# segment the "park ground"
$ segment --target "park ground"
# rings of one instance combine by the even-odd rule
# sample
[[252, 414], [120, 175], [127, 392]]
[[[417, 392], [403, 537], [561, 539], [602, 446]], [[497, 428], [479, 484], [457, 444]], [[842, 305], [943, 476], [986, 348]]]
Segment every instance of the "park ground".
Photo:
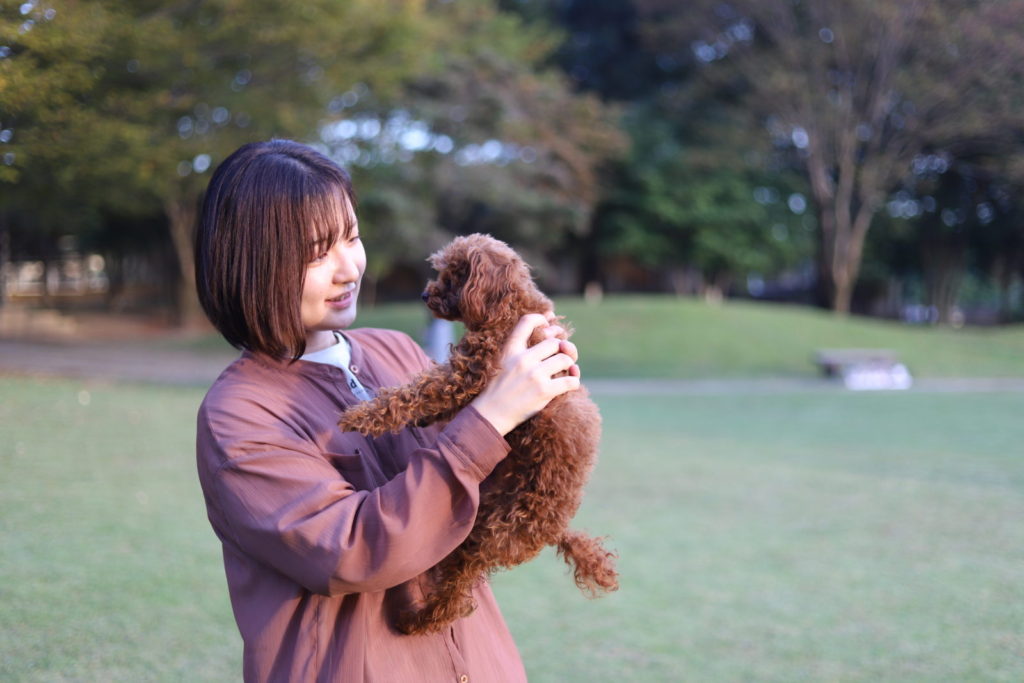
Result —
[[[590, 383], [605, 420], [601, 458], [575, 525], [607, 537], [620, 556], [621, 591], [590, 601], [578, 593], [553, 553], [494, 578], [494, 586], [533, 681], [1024, 681], [1024, 463], [1022, 459], [1024, 393], [1016, 387], [1013, 332], [968, 345], [1008, 359], [987, 375], [927, 374], [911, 392], [850, 392], [817, 376], [812, 368], [779, 374], [602, 376]], [[195, 409], [213, 375], [235, 354], [199, 333], [172, 335], [151, 323], [80, 319], [68, 335], [12, 335], [0, 342], [0, 467], [0, 681], [239, 681], [240, 644], [227, 600], [217, 543], [206, 521], [192, 462]], [[934, 368], [961, 369], [960, 352], [939, 350]], [[585, 314], [574, 312], [580, 335], [589, 334]], [[86, 365], [60, 365], [75, 357]]]

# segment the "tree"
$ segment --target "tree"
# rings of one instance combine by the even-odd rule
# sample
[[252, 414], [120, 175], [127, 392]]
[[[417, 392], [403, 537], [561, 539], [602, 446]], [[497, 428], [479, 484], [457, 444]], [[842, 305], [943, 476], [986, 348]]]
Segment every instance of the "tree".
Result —
[[[142, 226], [156, 213], [163, 213], [182, 273], [184, 318], [196, 315], [190, 237], [200, 197], [213, 167], [242, 143], [275, 136], [297, 138], [339, 152], [351, 151], [352, 136], [340, 144], [318, 135], [340, 121], [377, 130], [380, 136], [358, 134], [360, 150], [339, 159], [354, 169], [363, 200], [362, 210], [381, 221], [381, 229], [368, 231], [378, 247], [370, 275], [383, 275], [392, 259], [439, 243], [440, 235], [469, 226], [453, 218], [466, 206], [483, 202], [502, 218], [500, 224], [473, 223], [507, 230], [509, 236], [528, 238], [532, 232], [547, 239], [583, 229], [599, 191], [598, 166], [619, 139], [606, 111], [592, 98], [572, 95], [560, 75], [541, 66], [556, 43], [549, 30], [497, 11], [490, 0], [451, 3], [416, 0], [367, 0], [254, 3], [231, 0], [174, 3], [83, 0], [52, 11], [35, 2], [5, 5], [0, 35], [6, 46], [0, 61], [0, 122], [14, 130], [14, 161], [0, 168], [8, 194], [23, 197], [22, 211], [36, 214], [48, 204], [70, 216], [126, 216]], [[434, 138], [446, 137], [451, 148], [412, 151], [406, 141], [384, 140], [389, 132], [423, 124]], [[41, 222], [63, 231], [74, 224], [38, 215]], [[41, 17], [23, 32], [24, 14]], [[453, 224], [432, 233], [439, 219]]]
[[807, 192], [793, 174], [776, 172], [776, 154], [716, 91], [709, 90], [694, 77], [694, 59], [680, 59], [658, 48], [645, 38], [643, 19], [632, 0], [613, 0], [597, 3], [574, 0], [506, 0], [502, 5], [534, 20], [549, 20], [561, 29], [565, 37], [552, 57], [579, 90], [595, 93], [624, 112], [622, 125], [632, 142], [632, 152], [614, 165], [605, 194], [596, 211], [596, 223], [584, 246], [594, 253], [590, 277], [597, 280], [603, 267], [606, 281], [616, 281], [610, 270], [642, 264], [649, 285], [662, 286], [662, 275], [675, 292], [692, 292], [699, 286], [709, 297], [728, 288], [730, 282], [747, 274], [772, 275], [806, 255], [807, 231], [792, 224], [805, 221], [788, 210], [785, 199], [795, 192]]
[[991, 285], [985, 306], [1003, 320], [1011, 320], [1014, 313], [1011, 293], [1013, 284], [1024, 272], [1024, 230], [1021, 223], [1023, 206], [1004, 163], [992, 164], [983, 159], [951, 159], [938, 155], [926, 155], [914, 160], [911, 173], [901, 189], [890, 197], [882, 218], [888, 221], [883, 235], [873, 231], [868, 240], [868, 247], [883, 267], [922, 284], [921, 300], [929, 307], [930, 321], [942, 324], [953, 323], [965, 280], [984, 281], [980, 274], [987, 274]]
[[[724, 295], [736, 279], [751, 275], [771, 276], [800, 262], [808, 253], [807, 233], [803, 226], [803, 195], [798, 192], [799, 182], [790, 175], [769, 171], [765, 150], [749, 144], [749, 137], [712, 102], [683, 95], [691, 104], [683, 130], [677, 130], [671, 119], [650, 108], [634, 107], [628, 119], [633, 142], [632, 153], [619, 167], [618, 183], [602, 210], [602, 228], [608, 237], [604, 249], [611, 253], [628, 253], [646, 266], [669, 270], [673, 288], [680, 294], [689, 290], [685, 271], [696, 268], [704, 294], [714, 300]], [[729, 131], [728, 137], [719, 133], [723, 128]]]
[[794, 0], [747, 0], [694, 2], [683, 5], [665, 0], [637, 0], [649, 43], [672, 58], [704, 63], [703, 77], [740, 96], [756, 122], [764, 125], [780, 147], [788, 147], [808, 181], [819, 228], [819, 278], [824, 302], [840, 314], [848, 311], [872, 220], [900, 179], [907, 175], [912, 160], [925, 152], [991, 145], [997, 139], [1012, 139], [1024, 120], [1022, 77], [1024, 66], [1024, 4], [1018, 0], [996, 3], [978, 3], [959, 0], [913, 0], [897, 3], [875, 3], [868, 0], [826, 0], [802, 3]]
[[[456, 39], [440, 44], [423, 71], [407, 81], [396, 98], [385, 100], [368, 98], [352, 119], [329, 129], [324, 137], [334, 155], [351, 161], [360, 191], [360, 214], [369, 219], [367, 237], [377, 258], [371, 273], [396, 259], [421, 270], [426, 249], [435, 249], [454, 234], [483, 230], [512, 243], [535, 265], [548, 286], [566, 289], [578, 286], [565, 272], [575, 265], [558, 262], [568, 245], [585, 238], [591, 226], [591, 213], [604, 192], [602, 168], [625, 147], [613, 110], [590, 95], [573, 93], [562, 73], [545, 65], [558, 43], [550, 28], [500, 11], [489, 0], [466, 0], [437, 7], [437, 18]], [[414, 264], [408, 264], [409, 254], [417, 254]]]
[[359, 84], [386, 94], [418, 68], [417, 57], [432, 35], [424, 4], [416, 0], [368, 0], [261, 3], [221, 0], [199, 3], [129, 2], [122, 0], [85, 0], [53, 8], [37, 2], [4, 3], [0, 34], [4, 47], [0, 67], [0, 115], [17, 143], [0, 179], [11, 183], [8, 194], [19, 193], [33, 211], [50, 202], [69, 209], [77, 205], [110, 207], [119, 212], [164, 212], [185, 286], [178, 300], [186, 319], [198, 315], [192, 276], [191, 233], [207, 172], [243, 142], [271, 137], [309, 138], [324, 117], [338, 115], [344, 107], [343, 95]]

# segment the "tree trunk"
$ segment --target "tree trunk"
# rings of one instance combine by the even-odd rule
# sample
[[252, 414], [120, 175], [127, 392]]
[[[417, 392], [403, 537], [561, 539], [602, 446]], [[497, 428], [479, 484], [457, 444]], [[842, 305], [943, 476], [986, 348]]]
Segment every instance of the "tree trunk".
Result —
[[843, 316], [850, 313], [853, 295], [862, 261], [864, 244], [875, 210], [873, 202], [862, 200], [856, 212], [850, 204], [842, 205], [834, 201], [822, 208], [821, 214], [831, 214], [827, 216], [831, 231], [821, 230], [822, 241], [819, 264], [819, 277], [827, 286], [830, 297], [829, 306], [837, 314]]
[[832, 311], [840, 316], [845, 316], [849, 314], [851, 305], [853, 290], [853, 285], [845, 274], [835, 283], [831, 305]]
[[198, 214], [198, 203], [195, 197], [184, 197], [166, 200], [165, 205], [169, 228], [179, 268], [180, 278], [176, 302], [175, 318], [179, 325], [186, 328], [202, 326], [205, 318], [197, 297], [194, 263], [193, 232]]
[[116, 312], [123, 312], [126, 303], [125, 294], [125, 273], [124, 256], [112, 249], [103, 254], [105, 271], [107, 276], [107, 289], [105, 297], [106, 307], [110, 310]]
[[7, 226], [5, 212], [0, 212], [0, 308], [3, 308], [7, 302], [7, 278], [10, 266], [10, 238]]
[[949, 241], [939, 241], [923, 244], [926, 281], [926, 289], [927, 303], [936, 309], [938, 324], [947, 325], [952, 322], [952, 314], [958, 300], [960, 286], [965, 271], [966, 253], [966, 246], [956, 239]]
[[812, 198], [817, 211], [818, 225], [818, 237], [816, 251], [818, 275], [815, 296], [815, 302], [819, 307], [831, 309], [835, 298], [835, 290], [834, 271], [832, 267], [832, 254], [834, 250], [836, 227], [834, 207], [834, 185], [826, 167], [825, 161], [815, 143], [812, 147], [806, 163]]
[[51, 252], [51, 248], [47, 247], [42, 259], [43, 269], [42, 276], [41, 305], [45, 308], [53, 308], [56, 302], [55, 294], [59, 280], [59, 274], [56, 270]]

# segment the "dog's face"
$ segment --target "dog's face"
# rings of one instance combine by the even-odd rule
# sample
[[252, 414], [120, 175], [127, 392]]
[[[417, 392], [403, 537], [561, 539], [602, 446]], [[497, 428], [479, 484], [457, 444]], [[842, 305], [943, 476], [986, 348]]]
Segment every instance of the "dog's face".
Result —
[[470, 276], [470, 269], [468, 261], [459, 258], [456, 262], [450, 262], [444, 258], [444, 252], [439, 252], [432, 257], [433, 266], [439, 271], [437, 277], [426, 285], [422, 297], [429, 310], [438, 318], [449, 320], [461, 320], [460, 304], [461, 293]]
[[493, 323], [522, 307], [522, 297], [536, 291], [526, 265], [515, 251], [502, 242], [486, 235], [475, 234], [457, 238], [446, 247], [431, 256], [430, 261], [439, 275], [428, 283], [423, 293], [423, 299], [434, 315], [442, 319], [462, 321], [469, 329], [478, 329]]

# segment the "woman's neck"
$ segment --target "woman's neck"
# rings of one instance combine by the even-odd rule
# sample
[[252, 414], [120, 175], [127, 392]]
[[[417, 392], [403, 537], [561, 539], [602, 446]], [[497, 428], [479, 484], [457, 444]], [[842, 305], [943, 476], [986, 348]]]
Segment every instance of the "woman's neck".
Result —
[[306, 343], [305, 354], [313, 353], [330, 347], [337, 343], [338, 339], [334, 330], [318, 330], [308, 334], [306, 338]]

